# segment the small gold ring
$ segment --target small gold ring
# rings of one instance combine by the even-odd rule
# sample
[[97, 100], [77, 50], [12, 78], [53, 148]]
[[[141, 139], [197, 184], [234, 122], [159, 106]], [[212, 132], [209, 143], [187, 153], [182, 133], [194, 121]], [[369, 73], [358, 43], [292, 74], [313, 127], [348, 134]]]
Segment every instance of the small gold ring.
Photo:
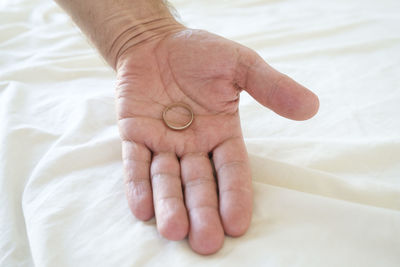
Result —
[[[193, 111], [190, 106], [184, 103], [180, 102], [176, 102], [169, 105], [165, 108], [162, 115], [164, 123], [171, 129], [176, 130], [183, 130], [189, 127], [192, 123], [194, 119], [194, 115]], [[171, 124], [166, 118], [166, 114], [168, 110], [169, 110], [174, 107], [182, 107], [190, 112], [191, 117], [189, 121], [185, 124], [183, 126], [179, 126]]]

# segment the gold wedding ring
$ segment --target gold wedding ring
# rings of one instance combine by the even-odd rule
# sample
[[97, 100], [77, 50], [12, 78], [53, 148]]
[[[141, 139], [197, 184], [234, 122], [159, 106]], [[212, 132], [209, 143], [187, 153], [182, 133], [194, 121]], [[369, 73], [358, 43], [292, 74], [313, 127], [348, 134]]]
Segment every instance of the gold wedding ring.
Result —
[[[189, 127], [192, 123], [194, 119], [194, 115], [193, 111], [190, 106], [184, 103], [180, 102], [176, 102], [169, 105], [164, 109], [162, 116], [164, 122], [170, 129], [177, 130], [183, 130]], [[185, 109], [190, 112], [190, 119], [183, 125], [176, 125], [167, 120], [166, 115], [168, 111], [175, 107], [181, 107]]]

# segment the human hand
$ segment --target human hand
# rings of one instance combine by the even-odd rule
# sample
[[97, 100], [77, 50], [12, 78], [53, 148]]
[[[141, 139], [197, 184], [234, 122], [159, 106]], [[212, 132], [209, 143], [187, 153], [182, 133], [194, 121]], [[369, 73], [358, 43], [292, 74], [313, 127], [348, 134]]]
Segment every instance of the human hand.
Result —
[[[203, 254], [213, 253], [220, 249], [224, 240], [224, 232], [231, 236], [239, 236], [245, 233], [250, 224], [252, 211], [252, 188], [250, 167], [240, 125], [238, 109], [239, 93], [244, 89], [259, 102], [282, 116], [296, 120], [303, 120], [312, 117], [318, 110], [318, 98], [310, 91], [272, 68], [252, 50], [236, 43], [205, 31], [184, 28], [158, 38], [149, 39], [124, 51], [117, 60], [117, 103], [118, 123], [123, 144], [123, 158], [126, 180], [126, 191], [129, 205], [134, 215], [141, 220], [148, 220], [155, 215], [158, 229], [161, 235], [170, 240], [181, 240], [188, 235], [190, 245], [194, 251]], [[186, 102], [194, 111], [194, 121], [187, 129], [180, 131], [170, 130], [161, 119], [164, 108], [174, 102]], [[172, 121], [180, 123], [188, 118], [184, 111], [177, 108], [170, 111]]]

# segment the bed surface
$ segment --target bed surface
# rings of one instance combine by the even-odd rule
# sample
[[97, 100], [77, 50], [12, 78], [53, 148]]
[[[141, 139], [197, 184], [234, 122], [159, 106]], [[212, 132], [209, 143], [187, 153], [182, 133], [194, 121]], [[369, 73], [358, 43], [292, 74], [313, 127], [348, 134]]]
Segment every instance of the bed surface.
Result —
[[319, 94], [321, 106], [318, 115], [309, 121], [299, 122], [287, 120], [264, 108], [245, 93], [241, 94], [240, 115], [253, 173], [254, 213], [250, 230], [241, 238], [226, 238], [224, 246], [218, 253], [205, 257], [192, 252], [186, 240], [175, 243], [164, 239], [157, 233], [154, 219], [147, 222], [138, 221], [131, 215], [124, 194], [120, 141], [115, 117], [114, 98], [115, 74], [88, 43], [66, 14], [50, 0], [2, 0], [0, 4], [0, 267], [27, 266], [49, 267], [75, 266], [192, 266], [305, 266], [375, 266], [400, 267], [400, 1], [345, 0], [321, 1], [268, 0], [172, 1], [186, 26], [208, 30], [253, 48], [270, 64]]

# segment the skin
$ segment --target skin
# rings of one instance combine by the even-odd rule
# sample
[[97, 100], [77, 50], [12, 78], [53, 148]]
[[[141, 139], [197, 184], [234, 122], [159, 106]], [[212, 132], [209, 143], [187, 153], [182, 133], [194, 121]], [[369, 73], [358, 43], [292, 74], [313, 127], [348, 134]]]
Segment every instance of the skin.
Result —
[[[222, 247], [225, 234], [236, 237], [244, 234], [250, 225], [252, 210], [252, 194], [251, 171], [241, 129], [238, 108], [240, 91], [245, 90], [259, 102], [282, 116], [296, 120], [306, 120], [317, 112], [319, 105], [316, 95], [287, 76], [276, 71], [252, 50], [234, 42], [204, 31], [178, 27], [167, 31], [161, 36], [153, 37], [124, 49], [116, 61], [117, 80], [116, 97], [118, 124], [122, 140], [126, 193], [131, 212], [139, 219], [146, 221], [155, 216], [158, 230], [162, 236], [170, 240], [180, 240], [188, 236], [189, 243], [193, 250], [201, 254], [215, 253]], [[175, 102], [187, 103], [194, 111], [194, 121], [187, 129], [180, 131], [169, 129], [162, 120], [162, 113], [166, 106]], [[176, 108], [169, 111], [169, 119], [180, 126], [187, 118], [186, 110]]]
[[[176, 21], [163, 0], [55, 0], [67, 12], [104, 58], [117, 72], [116, 102], [119, 128], [121, 133], [127, 199], [132, 212], [138, 219], [146, 221], [155, 216], [159, 233], [169, 240], [180, 240], [188, 236], [189, 243], [193, 250], [201, 254], [212, 254], [222, 247], [225, 235], [236, 236], [244, 235], [250, 224], [252, 211], [252, 186], [249, 162], [241, 130], [238, 108], [240, 91], [245, 90], [259, 102], [282, 116], [296, 120], [303, 120], [312, 117], [318, 110], [318, 98], [310, 91], [272, 68], [252, 50], [231, 41], [204, 31], [188, 29]], [[190, 127], [181, 131], [170, 130], [162, 120], [163, 109], [175, 102], [182, 102], [193, 108], [194, 120]], [[189, 117], [186, 109], [174, 108], [167, 113], [168, 121], [181, 126]]]

